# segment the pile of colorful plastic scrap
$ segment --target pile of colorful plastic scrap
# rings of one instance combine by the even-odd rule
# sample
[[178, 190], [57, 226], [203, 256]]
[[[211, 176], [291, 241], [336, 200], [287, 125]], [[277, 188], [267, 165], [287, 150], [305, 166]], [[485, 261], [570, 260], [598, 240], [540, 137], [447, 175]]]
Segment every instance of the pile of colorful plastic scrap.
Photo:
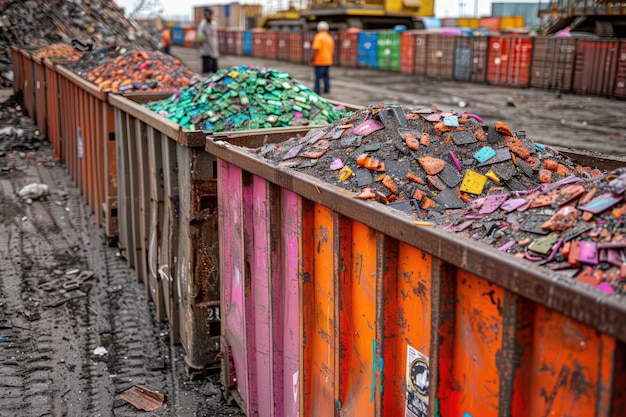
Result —
[[179, 60], [169, 55], [159, 52], [150, 52], [142, 50], [131, 50], [118, 46], [109, 46], [87, 53], [77, 62], [69, 66], [70, 69], [83, 78], [95, 84], [99, 88], [108, 90], [114, 93], [127, 93], [135, 91], [173, 91], [178, 88], [191, 85], [195, 73], [183, 66]]
[[622, 202], [626, 188], [626, 174], [603, 172], [597, 169], [581, 166], [553, 149], [529, 140], [522, 131], [514, 132], [502, 122], [487, 124], [477, 115], [443, 112], [436, 109], [412, 109], [399, 106], [378, 105], [366, 108], [326, 127], [312, 130], [306, 135], [278, 144], [269, 144], [254, 151], [257, 155], [272, 160], [280, 166], [293, 168], [332, 184], [355, 192], [355, 198], [380, 202], [410, 215], [416, 224], [437, 226], [482, 242], [592, 284], [608, 292], [623, 291], [626, 280], [626, 228], [623, 221], [626, 207]]
[[35, 59], [48, 59], [56, 63], [69, 64], [78, 61], [83, 55], [85, 53], [78, 50], [72, 46], [67, 44], [57, 43], [39, 48], [34, 54]]
[[306, 87], [292, 79], [289, 74], [271, 69], [243, 66], [220, 70], [212, 76], [168, 99], [147, 104], [146, 107], [156, 112], [189, 130], [203, 130], [215, 132], [304, 125], [326, 125], [346, 115], [345, 109], [334, 106]]

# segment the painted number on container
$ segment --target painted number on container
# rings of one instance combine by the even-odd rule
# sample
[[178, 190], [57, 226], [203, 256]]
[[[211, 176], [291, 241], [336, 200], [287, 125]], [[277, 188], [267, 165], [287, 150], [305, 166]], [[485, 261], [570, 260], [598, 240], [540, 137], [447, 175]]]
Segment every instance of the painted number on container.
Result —
[[221, 321], [220, 310], [220, 306], [215, 306], [217, 307], [209, 307], [208, 310], [207, 315], [207, 319], [210, 321]]
[[429, 358], [424, 355], [411, 346], [407, 344], [407, 358], [406, 381], [407, 392], [406, 393], [406, 417], [429, 417], [429, 384], [430, 380], [429, 363]]

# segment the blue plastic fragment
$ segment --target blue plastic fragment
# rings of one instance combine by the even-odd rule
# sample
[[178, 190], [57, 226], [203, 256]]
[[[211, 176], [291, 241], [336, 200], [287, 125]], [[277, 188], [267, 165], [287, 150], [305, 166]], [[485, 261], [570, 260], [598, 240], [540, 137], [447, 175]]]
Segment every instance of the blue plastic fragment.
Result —
[[542, 151], [546, 151], [546, 147], [545, 146], [538, 143], [535, 143], [535, 147], [538, 149]]
[[456, 116], [449, 116], [444, 118], [444, 124], [445, 126], [454, 127], [459, 127], [458, 117]]
[[483, 163], [496, 156], [496, 151], [492, 148], [489, 146], [485, 146], [480, 149], [480, 150], [476, 152], [473, 156], [479, 163]]

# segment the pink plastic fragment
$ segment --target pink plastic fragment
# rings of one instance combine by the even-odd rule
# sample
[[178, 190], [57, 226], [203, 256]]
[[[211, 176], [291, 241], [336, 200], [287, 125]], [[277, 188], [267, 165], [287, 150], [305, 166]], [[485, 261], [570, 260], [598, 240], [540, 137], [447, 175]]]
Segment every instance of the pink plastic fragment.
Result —
[[498, 250], [501, 251], [505, 252], [515, 245], [516, 241], [514, 240], [512, 240], [508, 242], [499, 247]]
[[344, 164], [341, 159], [337, 158], [331, 162], [330, 167], [331, 170], [336, 170], [340, 169], [344, 167]]
[[471, 226], [474, 222], [471, 220], [467, 221], [466, 221], [456, 226], [450, 227], [450, 230], [454, 232], [460, 232], [466, 229]]
[[470, 219], [474, 219], [476, 220], [481, 219], [485, 216], [477, 214], [479, 215], [466, 215], [465, 218]]
[[442, 114], [440, 113], [433, 113], [429, 114], [422, 114], [421, 116], [428, 121], [433, 122], [437, 122], [441, 120], [442, 116]]
[[459, 171], [462, 171], [462, 167], [454, 153], [455, 152], [450, 151], [449, 153], [452, 160], [456, 167]]
[[600, 284], [599, 284], [597, 288], [602, 291], [612, 294], [616, 293], [615, 292], [613, 288], [608, 283], [604, 282]]
[[480, 211], [481, 214], [487, 214], [492, 213], [498, 209], [508, 198], [508, 193], [501, 194], [491, 195], [487, 196], [483, 205]]
[[522, 198], [517, 198], [519, 199], [510, 199], [506, 201], [502, 204], [500, 208], [504, 211], [506, 212], [510, 212], [517, 209], [523, 205], [527, 202], [527, 200]]
[[597, 265], [599, 261], [598, 256], [598, 250], [596, 242], [582, 241], [580, 243], [580, 252], [578, 257], [578, 261], [586, 264]]
[[372, 133], [384, 128], [384, 125], [373, 119], [369, 119], [354, 128], [353, 133], [362, 136], [366, 136]]
[[622, 263], [622, 259], [621, 250], [612, 248], [607, 250], [606, 251], [607, 262], [613, 265], [620, 266]]

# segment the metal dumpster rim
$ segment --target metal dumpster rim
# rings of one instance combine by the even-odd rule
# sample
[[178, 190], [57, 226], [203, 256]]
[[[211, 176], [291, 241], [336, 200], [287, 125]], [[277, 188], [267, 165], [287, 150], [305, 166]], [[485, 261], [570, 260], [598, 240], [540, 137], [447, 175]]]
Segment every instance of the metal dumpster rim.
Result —
[[[206, 140], [206, 151], [225, 161], [236, 165], [275, 184], [364, 224], [393, 238], [427, 252], [440, 259], [483, 278], [512, 292], [626, 342], [626, 304], [618, 301], [626, 300], [626, 296], [619, 296], [601, 292], [577, 281], [495, 249], [487, 245], [444, 230], [417, 226], [408, 218], [395, 213], [378, 203], [354, 199], [355, 193], [345, 190], [303, 173], [284, 167], [278, 167], [249, 154], [247, 150], [210, 136]], [[506, 277], [501, 271], [512, 271]], [[469, 259], [480, 259], [480, 262], [473, 262]]]

